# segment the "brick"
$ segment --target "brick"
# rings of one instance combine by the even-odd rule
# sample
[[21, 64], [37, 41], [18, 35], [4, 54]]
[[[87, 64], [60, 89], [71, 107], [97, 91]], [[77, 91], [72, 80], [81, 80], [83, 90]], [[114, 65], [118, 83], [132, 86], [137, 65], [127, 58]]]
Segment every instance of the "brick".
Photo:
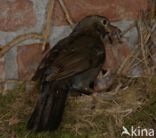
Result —
[[19, 79], [22, 80], [30, 80], [36, 70], [38, 66], [38, 65], [46, 52], [42, 52], [42, 44], [40, 43], [33, 43], [35, 44], [20, 46], [18, 46], [17, 51], [17, 57], [18, 69]]
[[116, 71], [126, 57], [129, 53], [129, 51], [128, 44], [126, 42], [122, 42], [124, 43], [114, 45], [114, 46], [110, 44], [107, 44], [106, 47], [106, 60], [103, 67], [105, 70], [110, 70], [112, 72]]
[[49, 41], [52, 45], [53, 46], [60, 40], [64, 38], [69, 35], [72, 31], [72, 28], [69, 26], [61, 26], [57, 27], [59, 26], [54, 26], [52, 29], [52, 33], [49, 38]]
[[17, 55], [16, 47], [14, 47], [8, 51], [5, 55], [5, 79], [10, 80], [18, 79], [17, 66], [17, 59], [16, 55]]
[[[65, 3], [68, 9], [70, 15], [74, 22], [78, 22], [79, 21], [84, 17], [88, 15], [93, 15], [98, 14], [96, 15], [101, 15], [105, 16], [114, 21], [116, 20], [129, 19], [136, 19], [138, 16], [141, 10], [143, 10], [147, 9], [147, 0], [108, 0], [78, 0], [80, 1], [74, 0], [64, 0]], [[67, 24], [64, 14], [58, 2], [58, 0], [55, 7], [54, 16], [54, 24], [57, 25], [62, 25]]]
[[0, 30], [2, 31], [6, 31], [6, 32], [10, 31], [14, 31], [18, 30], [22, 28], [26, 28], [33, 27], [36, 23], [36, 17], [33, 8], [33, 2], [30, 0], [0, 0]]

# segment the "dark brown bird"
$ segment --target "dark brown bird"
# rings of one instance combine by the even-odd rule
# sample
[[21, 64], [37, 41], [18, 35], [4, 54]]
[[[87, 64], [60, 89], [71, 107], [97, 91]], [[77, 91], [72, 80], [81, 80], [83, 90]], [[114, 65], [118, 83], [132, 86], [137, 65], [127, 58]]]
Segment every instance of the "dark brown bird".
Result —
[[49, 131], [57, 129], [61, 121], [68, 93], [72, 91], [78, 91], [82, 93], [90, 94], [93, 90], [94, 81], [102, 66], [105, 60], [105, 50], [103, 44], [103, 39], [105, 36], [117, 35], [120, 33], [120, 30], [110, 24], [109, 20], [107, 18], [100, 16], [88, 16], [80, 21], [76, 26], [72, 33], [67, 37], [57, 43], [53, 49], [51, 49], [41, 62], [32, 80], [39, 80], [41, 83], [41, 87], [40, 89], [41, 93], [35, 108], [29, 121], [27, 127], [30, 130], [38, 132], [41, 131]]

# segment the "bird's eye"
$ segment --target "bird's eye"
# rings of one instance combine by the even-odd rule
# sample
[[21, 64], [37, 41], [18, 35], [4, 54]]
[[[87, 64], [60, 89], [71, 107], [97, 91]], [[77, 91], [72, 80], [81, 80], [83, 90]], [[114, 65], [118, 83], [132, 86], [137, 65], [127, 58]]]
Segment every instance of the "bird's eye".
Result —
[[107, 21], [105, 19], [102, 21], [103, 25], [107, 25]]

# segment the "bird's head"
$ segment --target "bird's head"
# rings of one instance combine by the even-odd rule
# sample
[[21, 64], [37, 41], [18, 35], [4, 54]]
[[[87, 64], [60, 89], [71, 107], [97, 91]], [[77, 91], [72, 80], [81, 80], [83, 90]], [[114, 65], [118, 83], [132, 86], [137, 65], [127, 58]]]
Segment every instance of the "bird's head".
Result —
[[93, 15], [95, 16], [88, 16], [81, 20], [76, 26], [73, 32], [74, 33], [86, 33], [93, 36], [99, 37], [99, 36], [103, 38], [107, 35], [108, 36], [112, 36], [112, 35], [117, 37], [120, 38], [121, 30], [116, 27], [110, 24], [110, 22], [108, 18], [101, 16]]

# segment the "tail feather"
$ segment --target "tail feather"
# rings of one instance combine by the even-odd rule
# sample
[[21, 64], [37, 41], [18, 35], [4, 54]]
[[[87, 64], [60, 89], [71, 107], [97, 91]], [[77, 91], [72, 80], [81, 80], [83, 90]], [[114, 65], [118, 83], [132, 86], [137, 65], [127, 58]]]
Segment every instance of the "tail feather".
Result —
[[42, 90], [41, 94], [34, 110], [28, 122], [27, 127], [29, 130], [38, 131], [42, 131], [53, 130], [57, 129], [62, 119], [62, 117], [64, 109], [67, 96], [68, 92], [68, 87], [64, 84], [61, 85], [59, 82], [47, 82]]

